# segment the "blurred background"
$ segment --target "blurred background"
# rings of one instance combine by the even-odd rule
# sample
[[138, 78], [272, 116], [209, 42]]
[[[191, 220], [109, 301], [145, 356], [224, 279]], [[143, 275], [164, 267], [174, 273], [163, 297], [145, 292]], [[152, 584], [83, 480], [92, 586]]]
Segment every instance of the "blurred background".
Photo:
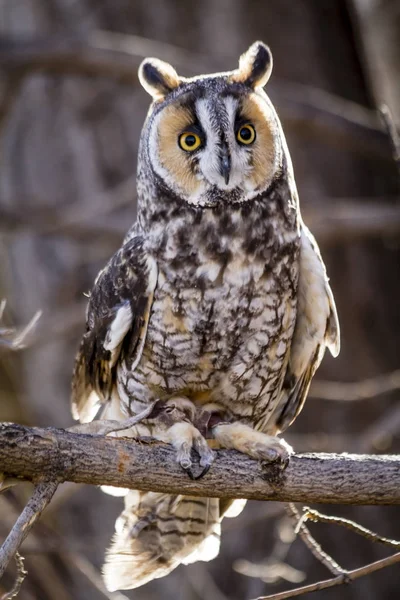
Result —
[[[157, 56], [172, 63], [183, 76], [235, 68], [240, 54], [257, 38], [267, 42], [273, 51], [275, 67], [267, 89], [281, 117], [292, 155], [304, 218], [318, 239], [330, 275], [342, 328], [342, 352], [336, 361], [326, 356], [303, 412], [286, 436], [298, 451], [395, 453], [400, 451], [399, 359], [400, 331], [400, 189], [390, 139], [376, 108], [385, 102], [400, 125], [400, 0], [67, 0], [0, 0], [0, 298], [7, 298], [6, 323], [22, 326], [40, 309], [43, 313], [28, 350], [0, 353], [0, 419], [33, 425], [64, 427], [72, 424], [69, 406], [69, 388], [75, 351], [84, 327], [85, 296], [99, 270], [117, 248], [135, 216], [135, 175], [138, 140], [150, 99], [137, 81], [137, 67], [144, 56]], [[221, 554], [215, 561], [177, 569], [168, 577], [129, 593], [106, 594], [98, 573], [123, 501], [102, 494], [98, 489], [64, 484], [22, 548], [29, 574], [20, 591], [19, 599], [95, 600], [102, 599], [246, 600], [330, 576], [298, 538], [295, 542], [281, 504], [251, 502], [240, 517], [224, 521]], [[354, 568], [387, 555], [388, 551], [333, 525], [311, 525], [311, 529], [326, 550], [345, 568]], [[395, 566], [346, 586], [314, 594], [314, 599], [392, 599], [399, 596], [400, 568]], [[400, 508], [390, 507], [328, 507], [323, 511], [354, 519], [388, 537], [400, 537]], [[0, 538], [6, 535], [32, 489], [27, 484], [0, 496]], [[0, 584], [0, 594], [11, 587], [15, 572], [12, 565]]]

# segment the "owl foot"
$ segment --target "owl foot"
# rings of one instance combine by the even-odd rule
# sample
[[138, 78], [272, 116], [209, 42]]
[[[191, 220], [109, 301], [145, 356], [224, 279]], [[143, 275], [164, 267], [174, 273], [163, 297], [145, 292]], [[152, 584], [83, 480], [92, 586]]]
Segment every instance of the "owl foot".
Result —
[[277, 437], [268, 435], [255, 430], [248, 426], [239, 422], [233, 423], [220, 423], [212, 429], [213, 437], [220, 443], [222, 447], [235, 449], [257, 460], [270, 463], [279, 463], [282, 468], [286, 468], [291, 454], [293, 450], [285, 441]]
[[[206, 441], [199, 431], [190, 422], [177, 422], [161, 435], [156, 437], [173, 445], [176, 451], [176, 460], [183, 470], [188, 474], [191, 479], [200, 479], [207, 473], [214, 459], [214, 453], [209, 447]], [[193, 448], [200, 457], [199, 465], [203, 468], [199, 475], [195, 476], [192, 470], [193, 465], [191, 453]]]

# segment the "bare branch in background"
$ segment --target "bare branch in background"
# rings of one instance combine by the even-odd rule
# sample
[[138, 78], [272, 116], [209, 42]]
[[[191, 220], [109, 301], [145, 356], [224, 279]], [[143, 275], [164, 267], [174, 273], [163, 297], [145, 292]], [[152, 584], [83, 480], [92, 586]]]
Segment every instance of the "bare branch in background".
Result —
[[2, 576], [11, 559], [16, 553], [32, 527], [39, 518], [44, 509], [50, 502], [59, 484], [58, 480], [50, 481], [44, 480], [37, 484], [31, 497], [23, 511], [17, 520], [10, 533], [2, 545], [0, 551], [0, 577]]
[[342, 575], [348, 572], [340, 566], [332, 557], [325, 552], [311, 534], [309, 530], [304, 523], [304, 514], [302, 517], [293, 503], [287, 503], [287, 514], [290, 516], [294, 523], [295, 534], [298, 534], [316, 559], [322, 564], [334, 575]]
[[298, 531], [307, 545], [311, 550], [315, 557], [332, 571], [338, 570], [339, 571], [334, 578], [294, 589], [284, 592], [258, 598], [257, 600], [284, 600], [306, 594], [351, 582], [359, 578], [396, 563], [400, 561], [400, 552], [385, 559], [380, 560], [355, 570], [347, 571], [338, 566], [332, 558], [328, 556], [328, 562], [325, 560], [327, 556], [325, 552], [318, 546], [317, 552], [315, 552], [314, 539], [308, 530], [304, 525], [305, 521], [309, 520], [331, 524], [336, 524], [345, 527], [354, 533], [361, 535], [367, 539], [374, 542], [378, 542], [393, 548], [400, 548], [400, 542], [383, 537], [369, 530], [350, 520], [331, 516], [325, 515], [316, 510], [304, 507], [301, 517], [295, 506], [290, 504], [288, 508], [289, 512], [297, 521], [296, 531]]
[[17, 552], [14, 556], [17, 568], [17, 574], [15, 582], [11, 590], [8, 592], [2, 595], [0, 600], [11, 600], [17, 596], [21, 588], [21, 586], [25, 578], [28, 573], [24, 567], [24, 558]]
[[347, 519], [326, 515], [325, 515], [314, 509], [307, 507], [303, 507], [303, 512], [299, 520], [297, 528], [301, 528], [302, 524], [309, 520], [315, 522], [319, 522], [339, 525], [344, 527], [357, 534], [362, 536], [371, 541], [381, 543], [392, 548], [400, 549], [400, 541], [395, 540], [383, 537], [352, 521]]
[[349, 571], [344, 574], [331, 579], [322, 581], [312, 584], [284, 592], [260, 597], [255, 600], [285, 600], [303, 595], [309, 593], [322, 590], [341, 585], [345, 583], [350, 583], [361, 577], [371, 574], [377, 571], [400, 562], [400, 553], [396, 553], [396, 554], [384, 559], [371, 563], [360, 568]]

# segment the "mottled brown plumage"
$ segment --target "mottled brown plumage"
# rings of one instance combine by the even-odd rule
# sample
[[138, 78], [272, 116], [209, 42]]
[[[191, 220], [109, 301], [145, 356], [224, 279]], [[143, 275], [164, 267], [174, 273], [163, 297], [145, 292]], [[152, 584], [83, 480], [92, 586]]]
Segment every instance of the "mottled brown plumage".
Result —
[[[128, 434], [149, 434], [174, 445], [180, 466], [192, 473], [192, 448], [199, 454], [201, 469], [208, 470], [214, 457], [204, 437], [213, 438], [215, 444], [245, 452], [256, 459], [286, 461], [290, 450], [276, 435], [287, 428], [302, 408], [313, 375], [327, 346], [335, 356], [339, 350], [339, 328], [332, 294], [317, 244], [302, 222], [290, 158], [279, 120], [263, 89], [273, 68], [269, 49], [257, 41], [241, 59], [237, 71], [189, 79], [180, 78], [170, 65], [149, 58], [140, 69], [141, 82], [154, 99], [142, 132], [138, 164], [138, 218], [118, 252], [97, 278], [89, 302], [86, 331], [78, 354], [73, 382], [73, 414], [82, 421], [90, 421], [102, 405], [102, 416], [119, 420], [140, 412], [158, 398], [157, 411]], [[125, 509], [117, 523], [115, 537], [106, 557], [104, 576], [109, 589], [132, 588], [165, 574], [181, 563], [212, 559], [218, 551], [221, 518], [233, 503], [138, 492], [128, 492], [125, 497]]]

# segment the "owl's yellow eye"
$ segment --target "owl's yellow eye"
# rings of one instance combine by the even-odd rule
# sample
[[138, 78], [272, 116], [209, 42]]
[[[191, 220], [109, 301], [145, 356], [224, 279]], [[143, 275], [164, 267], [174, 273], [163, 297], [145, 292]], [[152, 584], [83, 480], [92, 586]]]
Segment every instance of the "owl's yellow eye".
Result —
[[193, 132], [189, 131], [181, 134], [179, 138], [179, 144], [182, 149], [187, 152], [192, 152], [197, 149], [198, 149], [202, 142], [200, 136]]
[[248, 124], [241, 126], [237, 133], [237, 139], [239, 143], [243, 144], [248, 145], [252, 144], [255, 140], [256, 136], [256, 134], [255, 130], [253, 126], [249, 124]]

